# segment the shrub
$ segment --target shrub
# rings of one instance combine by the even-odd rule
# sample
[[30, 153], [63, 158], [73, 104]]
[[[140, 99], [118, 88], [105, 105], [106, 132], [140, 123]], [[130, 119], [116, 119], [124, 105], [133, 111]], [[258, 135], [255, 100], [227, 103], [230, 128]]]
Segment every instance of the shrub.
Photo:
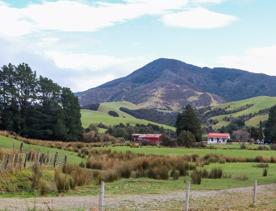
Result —
[[259, 147], [258, 145], [258, 150], [270, 150], [270, 147], [265, 145], [260, 145]]
[[39, 189], [40, 195], [46, 195], [46, 194], [51, 192], [56, 190], [52, 187], [51, 186], [48, 182], [44, 180], [40, 180], [39, 183]]
[[263, 177], [266, 177], [268, 174], [268, 169], [266, 168], [263, 169], [263, 175], [262, 173]]
[[192, 184], [201, 184], [201, 172], [197, 170], [193, 170], [192, 175], [191, 173], [191, 178]]
[[119, 117], [119, 114], [117, 112], [113, 111], [109, 111], [108, 114], [111, 116], [115, 117]]
[[194, 146], [193, 145], [196, 141], [196, 139], [194, 135], [189, 131], [181, 131], [181, 132], [178, 137], [177, 140], [178, 145], [183, 146], [190, 147]]
[[32, 170], [32, 188], [34, 189], [38, 189], [39, 187], [40, 180], [42, 176], [42, 172], [38, 165], [34, 164], [36, 165], [33, 165]]
[[222, 178], [223, 174], [223, 170], [219, 168], [215, 168], [211, 169], [211, 170], [208, 177], [209, 178], [213, 179]]
[[205, 169], [204, 169], [200, 171], [202, 178], [208, 178], [209, 176], [209, 172]]
[[246, 144], [242, 143], [240, 146], [240, 149], [247, 149], [247, 148]]
[[271, 150], [276, 150], [276, 144], [272, 144], [271, 146]]
[[158, 179], [166, 180], [169, 179], [169, 169], [165, 166], [158, 166], [160, 167], [156, 167], [149, 169], [148, 174], [148, 176], [149, 178]]
[[232, 177], [234, 179], [243, 181], [248, 180], [248, 177], [245, 175], [240, 175]]
[[255, 167], [262, 168], [268, 168], [269, 166], [269, 164], [265, 163], [258, 163], [260, 164], [256, 164]]
[[175, 180], [178, 180], [180, 175], [180, 174], [179, 170], [173, 169], [171, 172], [170, 176]]
[[113, 170], [109, 170], [105, 171], [105, 172], [101, 174], [100, 178], [100, 182], [101, 180], [107, 182], [112, 182], [118, 180], [119, 178], [118, 172]]
[[58, 192], [62, 193], [60, 192], [66, 192], [72, 188], [73, 190], [74, 186], [74, 183], [72, 177], [69, 175], [65, 174], [58, 170], [55, 171], [55, 176], [54, 180], [55, 178], [56, 187], [58, 191]]
[[67, 165], [63, 167], [63, 173], [68, 174], [72, 177], [73, 181], [73, 187], [76, 186], [81, 186], [87, 184], [91, 181], [92, 177], [92, 176], [89, 171], [89, 170], [81, 168], [78, 166], [71, 165]]
[[117, 169], [118, 172], [122, 178], [130, 178], [131, 174], [131, 169], [129, 165], [125, 164], [120, 167], [118, 168]]

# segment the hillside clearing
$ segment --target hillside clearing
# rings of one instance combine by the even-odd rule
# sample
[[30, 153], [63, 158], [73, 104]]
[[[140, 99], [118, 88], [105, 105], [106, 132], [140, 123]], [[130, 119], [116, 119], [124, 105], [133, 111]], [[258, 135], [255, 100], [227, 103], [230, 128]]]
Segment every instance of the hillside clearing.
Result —
[[[268, 116], [268, 110], [272, 107], [276, 105], [276, 97], [260, 96], [261, 97], [256, 97], [244, 100], [231, 102], [214, 106], [211, 108], [212, 110], [217, 109], [222, 109], [230, 113], [226, 115], [221, 115], [212, 117], [211, 119], [217, 121], [218, 123], [213, 126], [214, 129], [218, 129], [224, 126], [227, 126], [230, 122], [226, 121], [225, 118], [236, 118], [243, 117], [249, 115], [255, 115], [244, 122], [247, 126], [251, 126], [258, 127], [260, 121], [264, 121], [267, 120]], [[261, 112], [266, 112], [267, 113], [263, 113]]]
[[[175, 130], [175, 128], [171, 126], [160, 124], [150, 121], [136, 118], [120, 110], [121, 106], [130, 109], [134, 109], [138, 108], [136, 105], [128, 102], [123, 101], [121, 102], [109, 102], [100, 104], [100, 105], [97, 111], [90, 110], [84, 109], [81, 110], [81, 119], [83, 126], [84, 127], [88, 127], [91, 123], [96, 124], [103, 123], [104, 125], [111, 126], [117, 125], [121, 123], [124, 124], [131, 124], [129, 125], [142, 124], [146, 125], [149, 124], [154, 124], [164, 128], [167, 129]], [[114, 111], [120, 116], [116, 117], [112, 116], [107, 113], [110, 111]]]

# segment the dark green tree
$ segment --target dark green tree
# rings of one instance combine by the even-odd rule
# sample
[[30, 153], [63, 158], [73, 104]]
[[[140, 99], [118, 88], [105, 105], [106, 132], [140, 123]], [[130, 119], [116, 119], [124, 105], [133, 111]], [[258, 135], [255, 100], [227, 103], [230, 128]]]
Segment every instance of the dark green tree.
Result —
[[182, 131], [188, 131], [192, 133], [195, 138], [198, 142], [202, 141], [202, 136], [201, 123], [192, 107], [189, 105], [187, 105], [182, 113], [178, 114], [176, 122], [176, 132], [178, 137]]
[[276, 143], [276, 106], [275, 106], [271, 108], [269, 113], [269, 117], [265, 128], [265, 141], [271, 143]]
[[81, 138], [82, 131], [81, 118], [80, 108], [78, 98], [73, 94], [69, 88], [63, 88], [62, 90], [61, 99], [63, 111], [65, 125], [68, 131], [67, 132], [67, 140], [77, 140]]
[[41, 76], [37, 78], [36, 74], [28, 65], [23, 63], [16, 66], [10, 64], [3, 66], [0, 70], [0, 129], [5, 130], [13, 131], [21, 135], [29, 137], [45, 139], [74, 140], [79, 140], [82, 133], [82, 128], [80, 118], [80, 108], [78, 100], [71, 91], [70, 89], [61, 87], [49, 79]]

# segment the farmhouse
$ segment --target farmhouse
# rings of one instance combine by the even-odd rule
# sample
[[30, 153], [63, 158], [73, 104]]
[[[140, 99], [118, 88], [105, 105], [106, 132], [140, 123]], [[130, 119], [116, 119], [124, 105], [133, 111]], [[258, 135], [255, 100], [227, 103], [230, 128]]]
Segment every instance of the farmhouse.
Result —
[[132, 139], [137, 142], [149, 144], [156, 145], [160, 144], [160, 138], [162, 134], [132, 134]]
[[230, 141], [230, 134], [228, 133], [209, 133], [208, 136], [208, 144], [218, 144], [216, 143], [226, 144], [229, 139]]

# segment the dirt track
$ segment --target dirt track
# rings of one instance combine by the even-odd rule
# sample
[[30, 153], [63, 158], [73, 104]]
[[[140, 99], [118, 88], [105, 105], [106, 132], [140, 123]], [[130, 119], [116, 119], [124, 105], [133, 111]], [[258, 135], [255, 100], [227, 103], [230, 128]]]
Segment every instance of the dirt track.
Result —
[[[0, 198], [0, 210], [30, 210], [35, 208], [38, 210], [97, 210], [98, 202], [98, 198], [95, 196], [66, 196], [64, 197], [45, 197], [21, 199], [22, 198]], [[184, 192], [172, 192], [167, 194], [159, 194], [137, 195], [109, 196], [105, 197], [105, 202], [107, 210], [182, 210], [180, 208], [184, 198]], [[252, 187], [248, 187], [244, 188], [239, 188], [215, 191], [191, 191], [191, 200], [196, 201], [210, 197], [214, 198], [218, 198], [222, 196], [229, 195], [249, 195], [252, 191]], [[258, 187], [258, 195], [263, 195], [267, 191], [272, 191], [276, 190], [276, 184], [274, 185], [264, 185]], [[178, 203], [178, 205], [176, 208], [169, 208], [169, 203], [174, 202]], [[158, 208], [160, 205], [160, 209]]]

